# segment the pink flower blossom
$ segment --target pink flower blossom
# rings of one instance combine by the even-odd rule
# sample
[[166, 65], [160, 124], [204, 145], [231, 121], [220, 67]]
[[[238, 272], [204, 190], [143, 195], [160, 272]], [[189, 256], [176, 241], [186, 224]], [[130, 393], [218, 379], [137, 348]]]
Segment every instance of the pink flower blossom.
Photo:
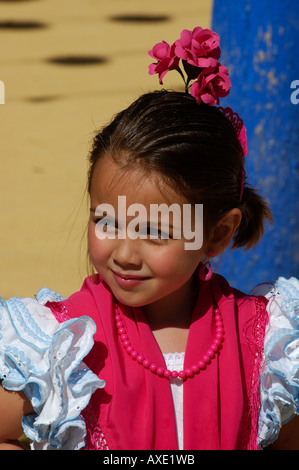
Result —
[[175, 54], [182, 59], [187, 61], [191, 65], [198, 67], [215, 67], [220, 56], [220, 40], [218, 34], [209, 29], [204, 29], [200, 27], [195, 27], [193, 31], [183, 30], [181, 34], [180, 39], [175, 42]]
[[148, 53], [152, 57], [158, 61], [149, 65], [149, 74], [151, 75], [155, 74], [159, 74], [159, 79], [161, 85], [162, 81], [167, 72], [177, 68], [180, 60], [175, 54], [175, 43], [171, 47], [167, 42], [163, 41], [154, 46]]
[[190, 89], [190, 94], [195, 97], [196, 101], [199, 103], [202, 101], [210, 106], [214, 106], [215, 104], [219, 104], [219, 98], [224, 97], [228, 95], [231, 87], [231, 83], [230, 79], [228, 75], [228, 69], [224, 66], [223, 66], [218, 62], [215, 68], [211, 70], [211, 68], [205, 69], [201, 72], [196, 82], [194, 82]]

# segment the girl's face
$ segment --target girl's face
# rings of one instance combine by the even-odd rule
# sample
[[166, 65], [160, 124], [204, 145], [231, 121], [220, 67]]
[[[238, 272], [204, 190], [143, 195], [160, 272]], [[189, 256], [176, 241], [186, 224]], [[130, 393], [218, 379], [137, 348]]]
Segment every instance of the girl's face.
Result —
[[[135, 224], [137, 213], [130, 215], [119, 212], [119, 196], [125, 196], [126, 208], [135, 203], [141, 204], [146, 210], [146, 221], [138, 219], [139, 223], [137, 230], [145, 236], [150, 224], [150, 204], [171, 204], [176, 203], [182, 206], [186, 201], [171, 188], [160, 180], [158, 185], [156, 180], [142, 176], [135, 170], [122, 170], [110, 157], [104, 157], [98, 161], [94, 169], [91, 186], [91, 212], [88, 231], [89, 254], [94, 267], [102, 278], [109, 286], [116, 298], [124, 304], [135, 307], [149, 305], [162, 299], [172, 301], [176, 298], [190, 293], [190, 288], [193, 283], [193, 274], [201, 260], [204, 249], [186, 250], [184, 237], [172, 239], [175, 228], [174, 220], [170, 219], [168, 239], [156, 238], [140, 238], [133, 239], [129, 231], [125, 237], [123, 229], [129, 229], [130, 222]], [[108, 222], [105, 226], [106, 234], [113, 233], [110, 228], [115, 226], [115, 236], [103, 239], [99, 239], [96, 233], [96, 227], [100, 220]], [[109, 204], [114, 210], [103, 213], [101, 218], [94, 213], [99, 204]], [[158, 187], [163, 187], [162, 193]]]

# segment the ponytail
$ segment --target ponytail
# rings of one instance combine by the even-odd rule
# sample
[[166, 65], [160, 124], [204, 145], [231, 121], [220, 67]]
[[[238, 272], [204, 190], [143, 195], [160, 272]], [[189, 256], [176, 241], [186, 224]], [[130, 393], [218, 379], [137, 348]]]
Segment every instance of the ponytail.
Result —
[[240, 209], [242, 212], [242, 219], [234, 237], [232, 248], [238, 248], [242, 247], [249, 249], [257, 244], [264, 232], [264, 226], [267, 219], [271, 224], [273, 220], [269, 206], [266, 202], [254, 189], [249, 186], [245, 186], [244, 189]]

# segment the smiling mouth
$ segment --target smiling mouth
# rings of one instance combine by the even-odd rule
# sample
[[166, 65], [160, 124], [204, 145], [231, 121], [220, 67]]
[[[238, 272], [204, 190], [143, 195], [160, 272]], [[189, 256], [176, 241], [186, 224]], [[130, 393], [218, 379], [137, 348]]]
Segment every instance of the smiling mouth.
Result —
[[134, 287], [141, 284], [150, 278], [145, 276], [140, 276], [132, 274], [125, 274], [116, 272], [112, 270], [112, 273], [114, 278], [118, 285], [122, 287]]
[[146, 276], [142, 276], [131, 274], [125, 274], [116, 272], [112, 270], [113, 274], [114, 274], [125, 280], [134, 279], [144, 280], [150, 278]]

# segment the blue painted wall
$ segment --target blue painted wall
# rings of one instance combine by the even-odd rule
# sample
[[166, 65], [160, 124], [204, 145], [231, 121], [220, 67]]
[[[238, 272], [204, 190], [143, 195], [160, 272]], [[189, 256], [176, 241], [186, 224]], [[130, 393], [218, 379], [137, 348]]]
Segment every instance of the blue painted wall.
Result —
[[229, 69], [232, 86], [230, 96], [221, 100], [221, 106], [229, 106], [242, 117], [247, 128], [249, 150], [245, 166], [248, 180], [269, 202], [275, 219], [273, 226], [267, 225], [264, 238], [256, 248], [247, 252], [240, 250], [228, 250], [218, 262], [216, 270], [222, 274], [236, 287], [247, 292], [258, 283], [275, 279], [278, 275], [299, 277], [299, 230], [298, 215], [299, 211], [298, 192], [299, 170], [299, 104], [292, 104], [291, 95], [299, 101], [299, 92], [291, 88], [291, 83], [299, 78], [299, 0], [214, 0], [212, 29], [219, 33], [222, 53], [220, 61]]

